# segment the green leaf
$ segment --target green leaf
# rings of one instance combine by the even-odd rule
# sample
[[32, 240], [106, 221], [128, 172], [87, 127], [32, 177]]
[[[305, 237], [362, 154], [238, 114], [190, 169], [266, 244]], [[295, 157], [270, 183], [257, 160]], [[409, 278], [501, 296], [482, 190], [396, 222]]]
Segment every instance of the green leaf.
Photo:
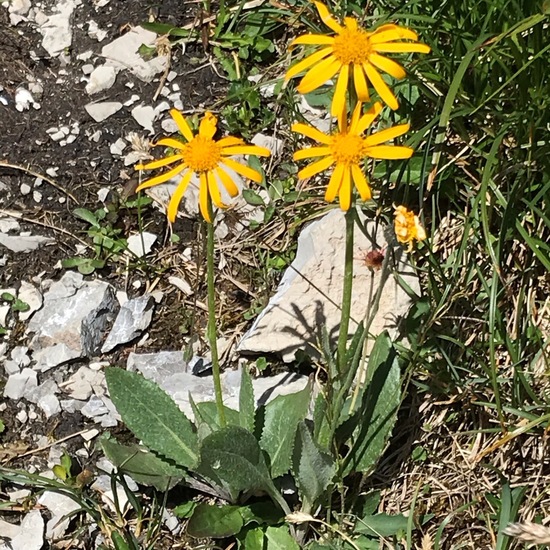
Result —
[[102, 437], [99, 442], [107, 458], [123, 473], [127, 474], [138, 483], [148, 486], [152, 486], [161, 491], [166, 491], [175, 486], [185, 475], [184, 471], [162, 460], [143, 447], [135, 444], [126, 446], [121, 444], [106, 437]]
[[240, 512], [245, 525], [252, 523], [271, 525], [282, 523], [284, 520], [284, 516], [281, 512], [280, 508], [271, 501], [264, 500], [243, 506], [240, 507]]
[[265, 204], [264, 200], [259, 194], [254, 191], [250, 189], [243, 189], [242, 196], [247, 203], [254, 206], [264, 206]]
[[0, 420], [0, 434], [4, 432], [5, 430], [5, 425], [1, 419]]
[[197, 538], [224, 538], [239, 533], [243, 526], [243, 519], [239, 511], [239, 506], [226, 505], [224, 506], [211, 505], [206, 503], [201, 503], [195, 509], [188, 523], [187, 532], [190, 536]]
[[344, 461], [344, 475], [354, 472], [368, 473], [372, 470], [385, 449], [387, 442], [395, 423], [400, 403], [401, 394], [400, 383], [400, 372], [395, 351], [388, 335], [385, 331], [376, 340], [370, 355], [368, 366], [368, 378], [365, 383], [365, 389], [361, 396], [361, 407], [347, 421], [342, 427], [343, 431], [355, 426], [348, 443], [350, 450]]
[[[196, 423], [202, 422], [207, 424], [211, 432], [216, 431], [220, 428], [217, 406], [215, 402], [211, 401], [206, 401], [204, 402], [200, 402], [194, 405], [196, 417]], [[227, 424], [234, 425], [240, 425], [240, 417], [238, 412], [224, 405], [225, 416]]]
[[114, 531], [111, 535], [111, 540], [115, 549], [116, 550], [131, 550], [131, 548], [125, 539], [116, 531]]
[[188, 37], [190, 33], [189, 31], [169, 24], [165, 24], [154, 22], [143, 22], [139, 25], [147, 30], [155, 33], [159, 35], [166, 35], [182, 37]]
[[311, 509], [316, 505], [318, 500], [325, 492], [332, 481], [336, 471], [334, 460], [329, 454], [324, 452], [317, 446], [305, 421], [298, 423], [298, 429], [296, 435], [296, 441], [293, 453], [293, 474], [301, 497], [306, 507]]
[[240, 425], [252, 433], [254, 433], [255, 423], [255, 400], [251, 376], [247, 368], [243, 366], [242, 370], [239, 400], [239, 409]]
[[15, 300], [15, 296], [8, 292], [3, 292], [0, 296], [0, 298], [4, 301], [6, 301], [11, 302]]
[[118, 368], [106, 368], [106, 379], [110, 395], [125, 424], [147, 447], [172, 460], [178, 465], [191, 469], [195, 467], [198, 461], [198, 440], [192, 424], [174, 402], [157, 384], [145, 379], [141, 375]]
[[12, 306], [12, 311], [23, 312], [28, 311], [31, 307], [26, 303], [18, 298], [14, 301], [14, 302]]
[[197, 471], [229, 492], [234, 501], [241, 491], [249, 491], [264, 490], [271, 494], [275, 489], [272, 483], [267, 466], [260, 447], [254, 435], [243, 428], [236, 426], [229, 426], [213, 433], [203, 440], [200, 451], [200, 462]]
[[244, 550], [265, 550], [265, 544], [264, 546], [265, 537], [263, 529], [264, 528], [259, 527], [252, 529], [248, 530], [242, 535], [238, 537], [240, 543], [239, 548], [242, 548]]
[[305, 419], [308, 412], [310, 399], [311, 387], [308, 383], [304, 390], [293, 394], [278, 396], [265, 406], [264, 425], [260, 442], [261, 448], [265, 450], [269, 456], [271, 462], [270, 467], [272, 477], [275, 478], [288, 472], [291, 466], [292, 451], [295, 440], [296, 429], [300, 421]]
[[92, 226], [97, 228], [101, 227], [95, 214], [88, 210], [84, 208], [76, 208], [73, 212], [74, 216], [85, 221]]
[[371, 536], [382, 537], [391, 537], [407, 531], [408, 518], [403, 515], [390, 515], [383, 513], [375, 515], [367, 516], [359, 519], [354, 529], [355, 533], [359, 533]]
[[189, 518], [193, 513], [198, 504], [197, 502], [193, 501], [189, 501], [179, 505], [173, 509], [173, 514], [180, 518]]
[[270, 526], [265, 529], [265, 536], [267, 543], [263, 550], [299, 550], [299, 546], [290, 533], [288, 525], [282, 525], [280, 526]]

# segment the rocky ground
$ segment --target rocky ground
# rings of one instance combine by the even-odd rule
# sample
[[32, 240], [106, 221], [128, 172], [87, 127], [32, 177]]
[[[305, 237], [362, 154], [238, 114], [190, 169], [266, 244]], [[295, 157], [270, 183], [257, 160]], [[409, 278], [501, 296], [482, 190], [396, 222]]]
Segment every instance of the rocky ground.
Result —
[[[32, 473], [49, 473], [66, 452], [78, 460], [78, 470], [110, 471], [93, 442], [104, 430], [120, 430], [119, 417], [107, 393], [103, 371], [107, 364], [137, 370], [161, 385], [189, 413], [188, 391], [198, 400], [213, 398], [208, 353], [203, 343], [204, 307], [203, 263], [195, 205], [188, 201], [187, 213], [169, 228], [163, 210], [171, 185], [136, 202], [134, 163], [150, 157], [149, 140], [177, 130], [167, 112], [174, 107], [191, 116], [213, 106], [226, 94], [227, 82], [202, 43], [192, 42], [169, 45], [138, 25], [153, 18], [179, 26], [193, 25], [200, 14], [197, 2], [94, 0], [9, 0], [0, 7], [0, 263], [0, 383], [3, 396], [0, 417], [4, 424], [0, 464]], [[257, 215], [244, 201], [225, 217], [216, 232], [226, 245], [219, 254], [220, 348], [225, 365], [224, 384], [228, 406], [236, 399], [240, 377], [236, 371], [245, 353], [277, 355], [291, 362], [305, 340], [315, 356], [319, 313], [331, 331], [337, 326], [340, 273], [343, 232], [341, 213], [334, 212], [303, 235], [294, 266], [284, 277], [279, 293], [247, 334], [253, 316], [243, 314], [263, 301], [250, 273], [258, 265], [257, 242], [241, 219]], [[35, 509], [21, 514], [28, 490], [6, 485], [0, 489], [2, 499], [12, 502], [0, 522], [0, 548], [38, 550], [48, 541], [70, 538], [69, 522], [59, 520], [75, 509], [74, 501], [46, 491]], [[378, 276], [359, 257], [371, 248], [388, 246], [384, 232], [373, 226], [358, 244], [358, 289], [353, 316], [361, 320], [368, 306], [368, 289]], [[277, 375], [255, 379], [257, 400], [303, 387], [309, 371], [290, 372], [286, 368]], [[398, 284], [393, 284], [387, 303], [382, 305], [376, 330], [393, 325], [410, 303]], [[269, 134], [254, 137], [280, 154], [282, 141]], [[109, 497], [109, 477], [98, 476], [93, 488]], [[182, 527], [170, 513], [165, 518], [166, 529], [174, 535]], [[398, 255], [396, 262], [413, 289], [418, 284]], [[98, 543], [91, 534], [79, 547]], [[58, 541], [58, 547], [74, 547]]]

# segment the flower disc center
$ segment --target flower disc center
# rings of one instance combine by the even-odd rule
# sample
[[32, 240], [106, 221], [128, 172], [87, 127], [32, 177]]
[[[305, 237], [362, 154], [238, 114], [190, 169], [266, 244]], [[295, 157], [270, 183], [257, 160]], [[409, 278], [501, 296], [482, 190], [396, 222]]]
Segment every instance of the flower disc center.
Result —
[[221, 158], [221, 148], [214, 140], [198, 135], [184, 147], [182, 153], [184, 162], [192, 171], [199, 172], [204, 172], [214, 170], [218, 165]]
[[336, 163], [349, 164], [358, 164], [364, 157], [364, 140], [360, 136], [352, 134], [343, 134], [339, 133], [332, 136], [332, 141], [330, 145], [332, 155], [334, 158]]
[[369, 36], [366, 32], [360, 29], [351, 29], [346, 26], [340, 34], [336, 36], [333, 45], [333, 55], [345, 65], [353, 64], [361, 65], [368, 60], [371, 48]]

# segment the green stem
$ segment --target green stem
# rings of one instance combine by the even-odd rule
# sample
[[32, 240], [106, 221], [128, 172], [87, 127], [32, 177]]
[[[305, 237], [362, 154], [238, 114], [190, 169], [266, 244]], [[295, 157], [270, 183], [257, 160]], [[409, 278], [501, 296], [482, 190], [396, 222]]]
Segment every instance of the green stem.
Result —
[[345, 216], [346, 224], [345, 262], [344, 269], [344, 281], [341, 312], [341, 318], [337, 348], [337, 354], [338, 376], [340, 380], [344, 379], [347, 371], [347, 345], [351, 308], [352, 289], [353, 277], [353, 251], [355, 212], [353, 208], [346, 212]]
[[[214, 282], [214, 228], [212, 223], [206, 223], [207, 235], [207, 246], [206, 250], [207, 262], [207, 297], [208, 315], [207, 336], [209, 343], [211, 352], [213, 376], [215, 393], [216, 404], [219, 418], [220, 426], [225, 427], [226, 421], [224, 412], [219, 360], [217, 344], [216, 323], [215, 289]], [[213, 210], [209, 201], [209, 211]]]

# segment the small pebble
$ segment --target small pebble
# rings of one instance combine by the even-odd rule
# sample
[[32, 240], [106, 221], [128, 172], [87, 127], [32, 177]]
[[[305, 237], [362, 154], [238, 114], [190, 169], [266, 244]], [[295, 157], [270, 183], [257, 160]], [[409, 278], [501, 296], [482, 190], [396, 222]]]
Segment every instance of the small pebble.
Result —
[[20, 191], [22, 195], [27, 195], [31, 192], [31, 188], [29, 184], [23, 183], [20, 188]]

